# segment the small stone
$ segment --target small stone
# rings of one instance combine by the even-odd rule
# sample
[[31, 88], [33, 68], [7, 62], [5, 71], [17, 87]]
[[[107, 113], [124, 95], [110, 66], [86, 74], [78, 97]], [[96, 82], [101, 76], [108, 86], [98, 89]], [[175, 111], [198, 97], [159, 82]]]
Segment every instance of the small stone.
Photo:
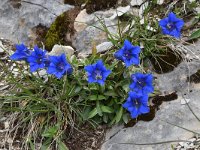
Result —
[[104, 42], [102, 43], [97, 46], [96, 47], [98, 54], [100, 52], [104, 52], [112, 48], [113, 46], [112, 42]]
[[0, 42], [0, 53], [3, 53], [5, 49], [1, 41]]
[[157, 0], [157, 4], [160, 5], [162, 5], [164, 2], [164, 0]]
[[130, 6], [139, 6], [145, 1], [143, 0], [132, 0], [130, 4], [132, 5]]
[[190, 99], [185, 99], [187, 98], [183, 99], [185, 98], [181, 99], [181, 104], [184, 105], [187, 103], [189, 103]]
[[66, 55], [72, 56], [74, 53], [74, 49], [70, 46], [56, 45], [55, 44], [52, 50], [49, 54], [49, 55], [53, 55], [56, 56], [60, 55], [64, 53]]
[[9, 138], [7, 139], [7, 143], [12, 144], [13, 143], [13, 139]]
[[188, 140], [192, 142], [196, 141], [196, 138], [193, 138], [191, 139]]
[[114, 12], [113, 16], [110, 17], [111, 20], [116, 18], [117, 16], [121, 16], [126, 13], [129, 12], [130, 8], [129, 4], [128, 6], [124, 7], [119, 7], [117, 8], [115, 14]]
[[199, 15], [200, 11], [200, 7], [198, 7], [194, 9], [196, 10]]
[[152, 27], [148, 25], [147, 24], [147, 28], [146, 26], [147, 30], [155, 32], [157, 31]]
[[181, 146], [184, 146], [184, 142], [179, 142], [180, 147]]
[[7, 122], [4, 122], [4, 128], [7, 129], [9, 128], [9, 122], [5, 121]]

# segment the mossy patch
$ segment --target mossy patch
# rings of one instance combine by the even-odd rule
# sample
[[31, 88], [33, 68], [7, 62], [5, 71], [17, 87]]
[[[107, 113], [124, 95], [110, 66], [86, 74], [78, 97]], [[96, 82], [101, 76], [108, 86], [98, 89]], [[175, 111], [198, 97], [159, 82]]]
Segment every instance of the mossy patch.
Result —
[[76, 17], [80, 11], [80, 9], [79, 8], [75, 8], [65, 12], [56, 18], [54, 22], [51, 25], [45, 37], [45, 43], [44, 41], [45, 47], [46, 49], [50, 51], [55, 44], [60, 44], [64, 45], [66, 44], [71, 45], [71, 41], [70, 37], [74, 34], [74, 26], [73, 24]]

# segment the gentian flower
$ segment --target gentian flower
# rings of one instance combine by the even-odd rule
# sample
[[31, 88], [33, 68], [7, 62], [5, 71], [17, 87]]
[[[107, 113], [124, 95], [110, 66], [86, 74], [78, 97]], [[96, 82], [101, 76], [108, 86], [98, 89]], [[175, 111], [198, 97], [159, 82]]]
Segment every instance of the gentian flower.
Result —
[[71, 65], [67, 62], [65, 54], [61, 54], [60, 56], [50, 56], [49, 59], [50, 57], [50, 62], [47, 72], [48, 74], [52, 74], [56, 76], [59, 80], [63, 75], [67, 74], [71, 74], [73, 71], [73, 69]]
[[17, 44], [15, 45], [16, 49], [16, 50], [14, 54], [10, 56], [10, 59], [13, 60], [25, 60], [26, 61], [28, 56], [30, 55], [31, 51], [23, 44]]
[[46, 55], [46, 51], [41, 49], [36, 46], [35, 45], [34, 50], [31, 54], [27, 59], [28, 63], [29, 61], [30, 67], [30, 71], [33, 72], [37, 70], [45, 67]]
[[159, 21], [159, 25], [161, 26], [163, 34], [165, 34], [173, 36], [177, 38], [179, 38], [181, 35], [181, 30], [184, 24], [184, 21], [181, 19], [177, 18], [175, 14], [172, 12], [170, 13], [169, 13], [168, 17], [165, 18]]
[[122, 106], [130, 112], [131, 116], [131, 118], [137, 118], [138, 115], [148, 113], [150, 110], [148, 106], [148, 96], [149, 95], [140, 93], [136, 93], [132, 91], [128, 93], [130, 94], [129, 95], [126, 101]]
[[115, 57], [120, 60], [124, 62], [126, 66], [127, 67], [128, 67], [134, 64], [135, 65], [139, 65], [140, 62], [139, 58], [140, 48], [139, 46], [134, 46], [127, 40], [124, 41], [124, 46], [114, 54]]
[[132, 83], [130, 85], [130, 89], [136, 92], [141, 92], [145, 94], [150, 93], [154, 91], [153, 83], [151, 82], [153, 82], [153, 78], [152, 74], [144, 74], [140, 73], [136, 73], [131, 75]]
[[102, 61], [103, 60], [98, 60], [97, 63], [91, 65], [85, 66], [84, 70], [85, 69], [87, 71], [88, 75], [88, 82], [91, 83], [100, 83], [98, 84], [103, 85], [107, 77], [111, 72], [110, 70], [107, 70]]

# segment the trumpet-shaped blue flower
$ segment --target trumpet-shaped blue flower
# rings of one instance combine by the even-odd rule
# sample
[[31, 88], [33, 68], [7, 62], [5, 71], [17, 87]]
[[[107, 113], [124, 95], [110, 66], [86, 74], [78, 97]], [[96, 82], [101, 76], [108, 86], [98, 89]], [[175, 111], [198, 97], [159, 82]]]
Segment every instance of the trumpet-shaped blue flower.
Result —
[[138, 92], [140, 93], [131, 92], [133, 91], [129, 92], [129, 95], [126, 101], [122, 106], [130, 112], [131, 116], [131, 118], [137, 118], [138, 115], [148, 113], [150, 110], [148, 106], [148, 96], [149, 95], [145, 94]]
[[107, 77], [111, 72], [110, 70], [107, 70], [102, 61], [103, 60], [98, 60], [97, 63], [90, 65], [89, 65], [84, 68], [87, 72], [88, 76], [88, 82], [91, 83], [100, 83], [98, 84], [103, 85]]
[[172, 36], [178, 38], [181, 36], [181, 30], [184, 24], [184, 21], [181, 19], [177, 18], [175, 14], [172, 12], [170, 13], [169, 13], [168, 17], [165, 18], [159, 21], [159, 25], [161, 26], [163, 34], [171, 35]]
[[140, 62], [139, 58], [140, 48], [139, 46], [134, 46], [127, 40], [124, 41], [124, 46], [114, 54], [115, 57], [120, 60], [124, 62], [126, 66], [127, 67], [128, 67], [134, 64], [135, 65], [139, 65]]
[[13, 60], [25, 60], [26, 61], [28, 56], [30, 55], [31, 51], [23, 44], [17, 44], [15, 45], [16, 49], [16, 50], [14, 54], [10, 56], [10, 59]]
[[36, 46], [35, 45], [34, 50], [31, 54], [27, 59], [27, 62], [28, 60], [30, 66], [30, 70], [31, 72], [35, 72], [36, 70], [41, 69], [45, 67], [46, 59], [47, 58], [46, 55], [46, 51], [41, 49]]
[[153, 78], [152, 74], [144, 74], [140, 73], [136, 73], [131, 75], [132, 83], [130, 85], [130, 89], [136, 92], [141, 92], [145, 94], [146, 94], [150, 93], [154, 91], [153, 83], [151, 82], [153, 82]]
[[63, 75], [67, 74], [71, 74], [73, 71], [73, 69], [71, 65], [67, 62], [65, 54], [61, 54], [60, 56], [50, 56], [50, 62], [47, 72], [48, 74], [52, 74], [56, 76], [59, 80]]

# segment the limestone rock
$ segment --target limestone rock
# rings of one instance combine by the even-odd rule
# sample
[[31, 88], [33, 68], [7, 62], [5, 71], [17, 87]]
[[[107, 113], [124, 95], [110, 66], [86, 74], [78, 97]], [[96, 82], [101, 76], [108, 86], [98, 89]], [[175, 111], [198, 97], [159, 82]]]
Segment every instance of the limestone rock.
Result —
[[74, 49], [70, 46], [56, 45], [55, 44], [52, 50], [49, 54], [49, 55], [53, 55], [57, 56], [63, 54], [63, 52], [66, 56], [69, 55], [67, 56], [72, 56], [74, 53]]
[[102, 43], [97, 46], [96, 47], [98, 54], [100, 52], [104, 52], [112, 48], [113, 46], [112, 42], [104, 42]]
[[[107, 36], [106, 32], [103, 31], [103, 29], [102, 24], [98, 21], [93, 25], [95, 26], [89, 26], [84, 30], [81, 32], [76, 33], [74, 37], [75, 37], [72, 44], [76, 49], [78, 52], [89, 53], [92, 51], [92, 43], [95, 43], [95, 45], [98, 45], [102, 43], [107, 41]], [[102, 20], [105, 26], [107, 26], [107, 28], [111, 34], [115, 34], [116, 36], [117, 30], [117, 26], [116, 28], [117, 20], [113, 20], [106, 18], [103, 19], [105, 20]], [[99, 27], [100, 29], [98, 29]], [[101, 28], [102, 30], [100, 30]]]
[[70, 5], [64, 5], [63, 0], [33, 0], [19, 1], [20, 7], [16, 7], [10, 2], [14, 2], [10, 0], [2, 0], [0, 4], [0, 34], [2, 38], [8, 39], [14, 42], [14, 43], [23, 42], [27, 44], [28, 44], [31, 32], [31, 29], [41, 23], [45, 26], [49, 27], [56, 17], [62, 13], [74, 7]]
[[143, 0], [132, 0], [131, 2], [131, 6], [139, 6], [145, 1]]
[[115, 19], [116, 17], [121, 16], [126, 13], [129, 12], [130, 8], [129, 4], [128, 6], [124, 7], [118, 7], [113, 15], [112, 17], [111, 15], [111, 19]]
[[78, 15], [75, 20], [74, 24], [74, 28], [77, 32], [81, 32], [82, 31], [89, 25], [91, 25], [94, 21], [94, 16], [95, 18], [94, 14], [87, 14], [86, 9], [83, 9]]

